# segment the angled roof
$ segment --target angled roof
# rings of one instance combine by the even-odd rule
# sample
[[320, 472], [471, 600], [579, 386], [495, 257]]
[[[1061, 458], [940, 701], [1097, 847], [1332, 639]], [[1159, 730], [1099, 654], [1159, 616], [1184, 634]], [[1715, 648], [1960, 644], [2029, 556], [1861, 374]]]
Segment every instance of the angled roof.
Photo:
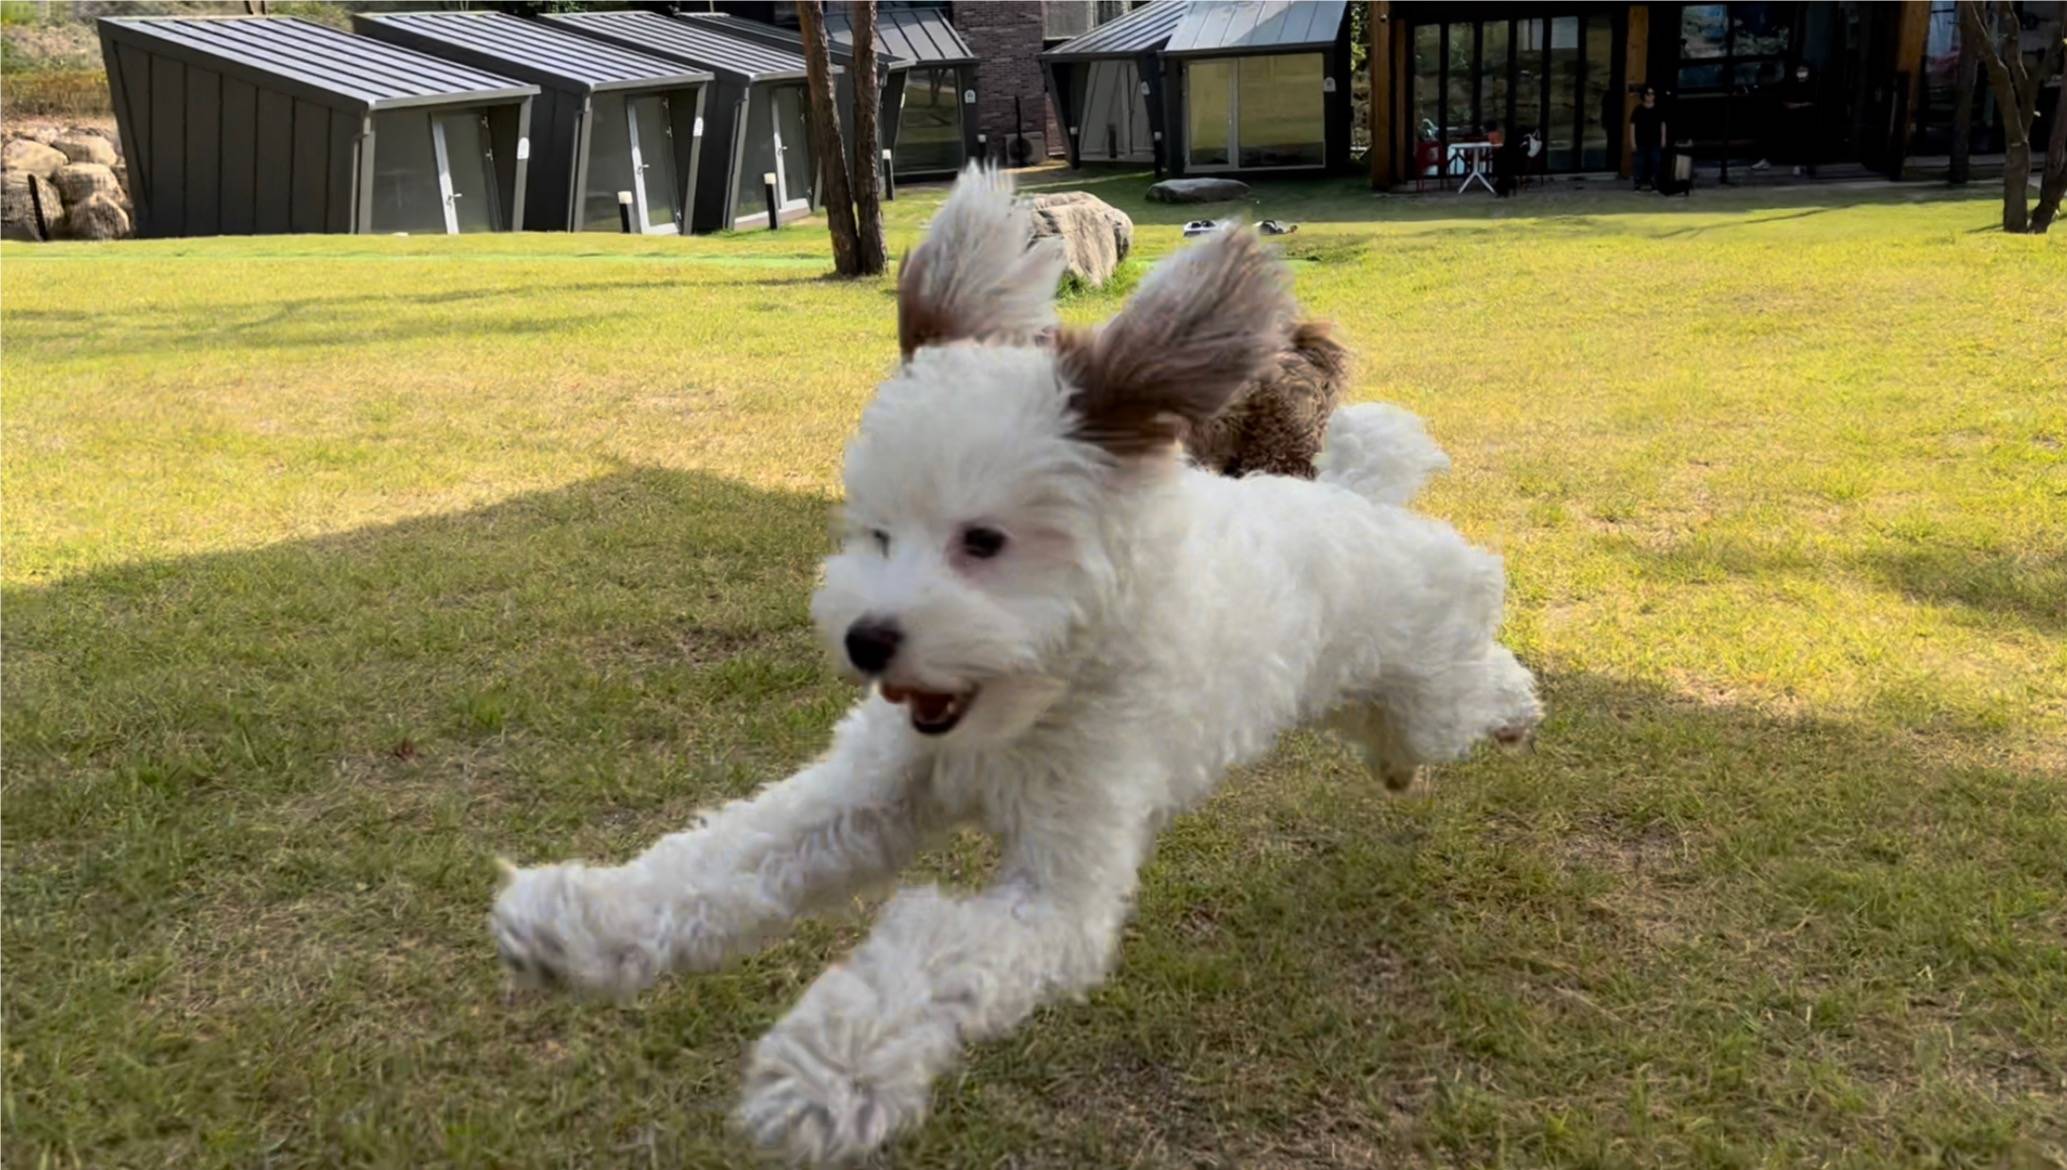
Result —
[[1190, 7], [1190, 0], [1154, 0], [1150, 4], [1137, 8], [1082, 35], [1058, 45], [1042, 54], [1044, 60], [1081, 60], [1127, 57], [1161, 50]]
[[171, 18], [103, 17], [98, 24], [104, 36], [118, 42], [138, 44], [146, 50], [250, 78], [330, 105], [362, 111], [405, 107], [521, 99], [538, 93], [536, 86], [292, 17], [241, 17]]
[[1348, 12], [1346, 0], [1193, 0], [1163, 49], [1171, 57], [1273, 53], [1329, 47], [1335, 42]]
[[[941, 9], [878, 9], [876, 29], [879, 51], [921, 65], [962, 65], [976, 63], [976, 57], [954, 28]], [[826, 13], [828, 34], [842, 46], [852, 46], [852, 31], [849, 13], [843, 9]]]
[[[730, 14], [729, 13], [676, 13], [675, 19], [689, 22], [722, 34], [768, 46], [802, 57], [804, 50], [801, 31], [760, 22]], [[833, 38], [829, 48], [829, 59], [837, 66], [850, 66], [852, 62], [851, 45]], [[895, 56], [879, 48], [878, 64], [883, 70], [891, 72], [907, 68], [913, 63]]]
[[677, 87], [712, 80], [712, 74], [549, 25], [499, 12], [447, 10], [353, 15], [355, 29], [367, 35], [450, 59], [499, 70], [555, 89], [589, 92], [620, 89]]
[[543, 19], [585, 35], [609, 41], [646, 53], [684, 63], [741, 83], [801, 79], [805, 76], [805, 62], [798, 53], [732, 35], [695, 22], [644, 11], [581, 12], [549, 14]]

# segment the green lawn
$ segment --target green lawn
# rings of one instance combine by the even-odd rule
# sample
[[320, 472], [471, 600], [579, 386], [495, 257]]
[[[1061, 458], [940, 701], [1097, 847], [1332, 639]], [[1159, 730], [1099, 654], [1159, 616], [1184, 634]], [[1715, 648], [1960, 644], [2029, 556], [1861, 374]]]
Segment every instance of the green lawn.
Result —
[[[1329, 741], [1301, 733], [1164, 838], [1113, 980], [1085, 1003], [1051, 1008], [940, 1087], [935, 1123], [893, 1151], [904, 1166], [2067, 1166], [2067, 239], [2002, 236], [1988, 192], [1706, 191], [1677, 203], [1617, 193], [1379, 200], [1346, 183], [1264, 191], [1253, 214], [1294, 218], [1298, 290], [1362, 351], [1358, 393], [1420, 410], [1457, 463], [1423, 503], [1510, 559], [1510, 641], [1543, 674], [1551, 715], [1532, 757], [1487, 756], [1440, 771], [1431, 790], [1388, 798]], [[4, 521], [4, 1140], [13, 1167], [726, 1166], [744, 1156], [724, 1127], [744, 1047], [858, 929], [823, 923], [724, 975], [671, 982], [629, 1007], [506, 997], [484, 928], [495, 855], [618, 857], [816, 753], [848, 696], [816, 654], [804, 607], [827, 535], [840, 443], [895, 348], [889, 283], [832, 283], [820, 227], [674, 242], [595, 237], [238, 240], [0, 246]], [[1140, 216], [1143, 254], [1174, 248], [1186, 210], [1143, 205], [1138, 177], [1085, 184]], [[941, 192], [909, 189], [892, 214], [893, 249], [906, 249]], [[925, 864], [955, 882], [980, 881], [989, 853], [973, 839]], [[1115, 298], [1087, 293], [1067, 313], [1098, 318]]]

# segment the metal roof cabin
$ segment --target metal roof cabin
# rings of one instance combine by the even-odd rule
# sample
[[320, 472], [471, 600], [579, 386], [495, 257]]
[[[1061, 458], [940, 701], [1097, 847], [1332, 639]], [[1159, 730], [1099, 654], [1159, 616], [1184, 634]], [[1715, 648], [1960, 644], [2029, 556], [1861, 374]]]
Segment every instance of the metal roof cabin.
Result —
[[1158, 161], [1158, 170], [1174, 174], [1341, 171], [1350, 167], [1351, 95], [1347, 0], [1160, 0], [1042, 54], [1052, 93], [1065, 95], [1071, 165], [1087, 161]]
[[1159, 52], [1188, 9], [1187, 0], [1156, 0], [1041, 54], [1048, 90], [1058, 106], [1069, 164], [1075, 168], [1087, 162], [1152, 163], [1160, 176], [1167, 167], [1170, 96], [1165, 91], [1165, 73]]
[[713, 74], [497, 11], [446, 11], [354, 14], [354, 28], [363, 35], [536, 84], [525, 227], [532, 230], [621, 231], [618, 193], [631, 192], [634, 230], [656, 235], [686, 231], [688, 195], [695, 190], [701, 151], [704, 103]]
[[714, 74], [706, 109], [705, 137], [711, 154], [700, 163], [691, 223], [695, 232], [769, 227], [763, 176], [774, 176], [778, 219], [783, 222], [808, 215], [817, 206], [815, 153], [809, 138], [804, 60], [795, 53], [682, 20], [644, 11], [555, 13], [542, 18], [553, 25]]
[[[804, 47], [800, 31], [724, 13], [676, 13], [676, 18], [725, 35], [777, 48], [803, 59]], [[905, 98], [906, 75], [912, 63], [878, 50], [877, 63], [879, 92], [877, 117], [879, 149], [896, 150], [899, 131], [899, 110]], [[836, 113], [841, 122], [843, 144], [850, 166], [858, 148], [851, 111], [856, 107], [852, 49], [829, 38], [829, 62], [835, 66]]]
[[[896, 9], [878, 7], [876, 27], [877, 50], [907, 62], [893, 146], [893, 171], [900, 180], [945, 177], [957, 173], [968, 160], [979, 157], [978, 82], [977, 59], [940, 8]], [[836, 45], [851, 52], [853, 30], [847, 10], [827, 12], [827, 31]]]
[[129, 174], [139, 237], [306, 232], [443, 232], [510, 230], [523, 218], [530, 111], [535, 86], [289, 17], [153, 18], [104, 17], [97, 25]]

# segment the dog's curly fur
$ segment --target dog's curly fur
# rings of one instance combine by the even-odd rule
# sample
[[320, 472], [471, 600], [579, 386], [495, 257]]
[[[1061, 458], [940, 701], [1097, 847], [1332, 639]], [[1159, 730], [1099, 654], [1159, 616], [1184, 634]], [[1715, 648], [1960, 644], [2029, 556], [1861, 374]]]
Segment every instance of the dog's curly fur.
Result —
[[845, 455], [846, 534], [812, 601], [812, 615], [842, 669], [869, 686], [818, 762], [667, 837], [624, 866], [561, 864], [509, 871], [489, 919], [502, 959], [519, 980], [627, 995], [669, 971], [706, 971], [771, 939], [800, 915], [850, 905], [855, 892], [886, 882], [957, 825], [986, 829], [1002, 847], [994, 883], [972, 896], [921, 885], [895, 894], [853, 954], [823, 973], [750, 1053], [736, 1121], [753, 1140], [803, 1162], [852, 1162], [925, 1117], [933, 1085], [968, 1044], [1012, 1030], [1042, 1003], [1083, 994], [1108, 972], [1157, 830], [1295, 725], [1322, 721], [1364, 753], [1376, 778], [1397, 786], [1419, 765], [1458, 759], [1483, 739], [1521, 741], [1541, 718], [1532, 675], [1497, 641], [1505, 584], [1502, 564], [1443, 524], [1400, 506], [1444, 460], [1416, 418], [1389, 406], [1357, 405], [1335, 412], [1313, 481], [1278, 475], [1217, 476], [1185, 461], [1177, 441], [1279, 361], [1295, 320], [1283, 270], [1247, 232], [1221, 233], [1166, 260], [1113, 322], [1034, 343], [1054, 322], [1055, 255], [1022, 250], [1027, 228], [1003, 178], [971, 168], [958, 183], [899, 282], [906, 361], [879, 386]]
[[1258, 473], [1313, 478], [1328, 424], [1349, 376], [1350, 357], [1327, 323], [1308, 319], [1295, 327], [1285, 346], [1261, 376], [1242, 388], [1223, 411], [1197, 428], [1185, 440], [1186, 450], [1200, 466], [1231, 476]]

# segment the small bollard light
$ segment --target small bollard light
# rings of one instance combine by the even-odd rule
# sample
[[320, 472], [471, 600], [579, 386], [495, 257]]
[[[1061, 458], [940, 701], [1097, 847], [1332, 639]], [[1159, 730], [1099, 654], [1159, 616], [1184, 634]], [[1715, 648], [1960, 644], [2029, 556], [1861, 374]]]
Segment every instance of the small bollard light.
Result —
[[619, 191], [617, 195], [621, 229], [624, 234], [630, 234], [634, 233], [633, 222], [633, 194], [629, 191]]
[[894, 202], [896, 195], [896, 189], [892, 159], [892, 151], [884, 148], [881, 152], [882, 184], [885, 202]]
[[779, 224], [777, 184], [777, 175], [773, 172], [767, 172], [762, 175], [768, 222], [768, 230], [773, 231], [778, 230]]

